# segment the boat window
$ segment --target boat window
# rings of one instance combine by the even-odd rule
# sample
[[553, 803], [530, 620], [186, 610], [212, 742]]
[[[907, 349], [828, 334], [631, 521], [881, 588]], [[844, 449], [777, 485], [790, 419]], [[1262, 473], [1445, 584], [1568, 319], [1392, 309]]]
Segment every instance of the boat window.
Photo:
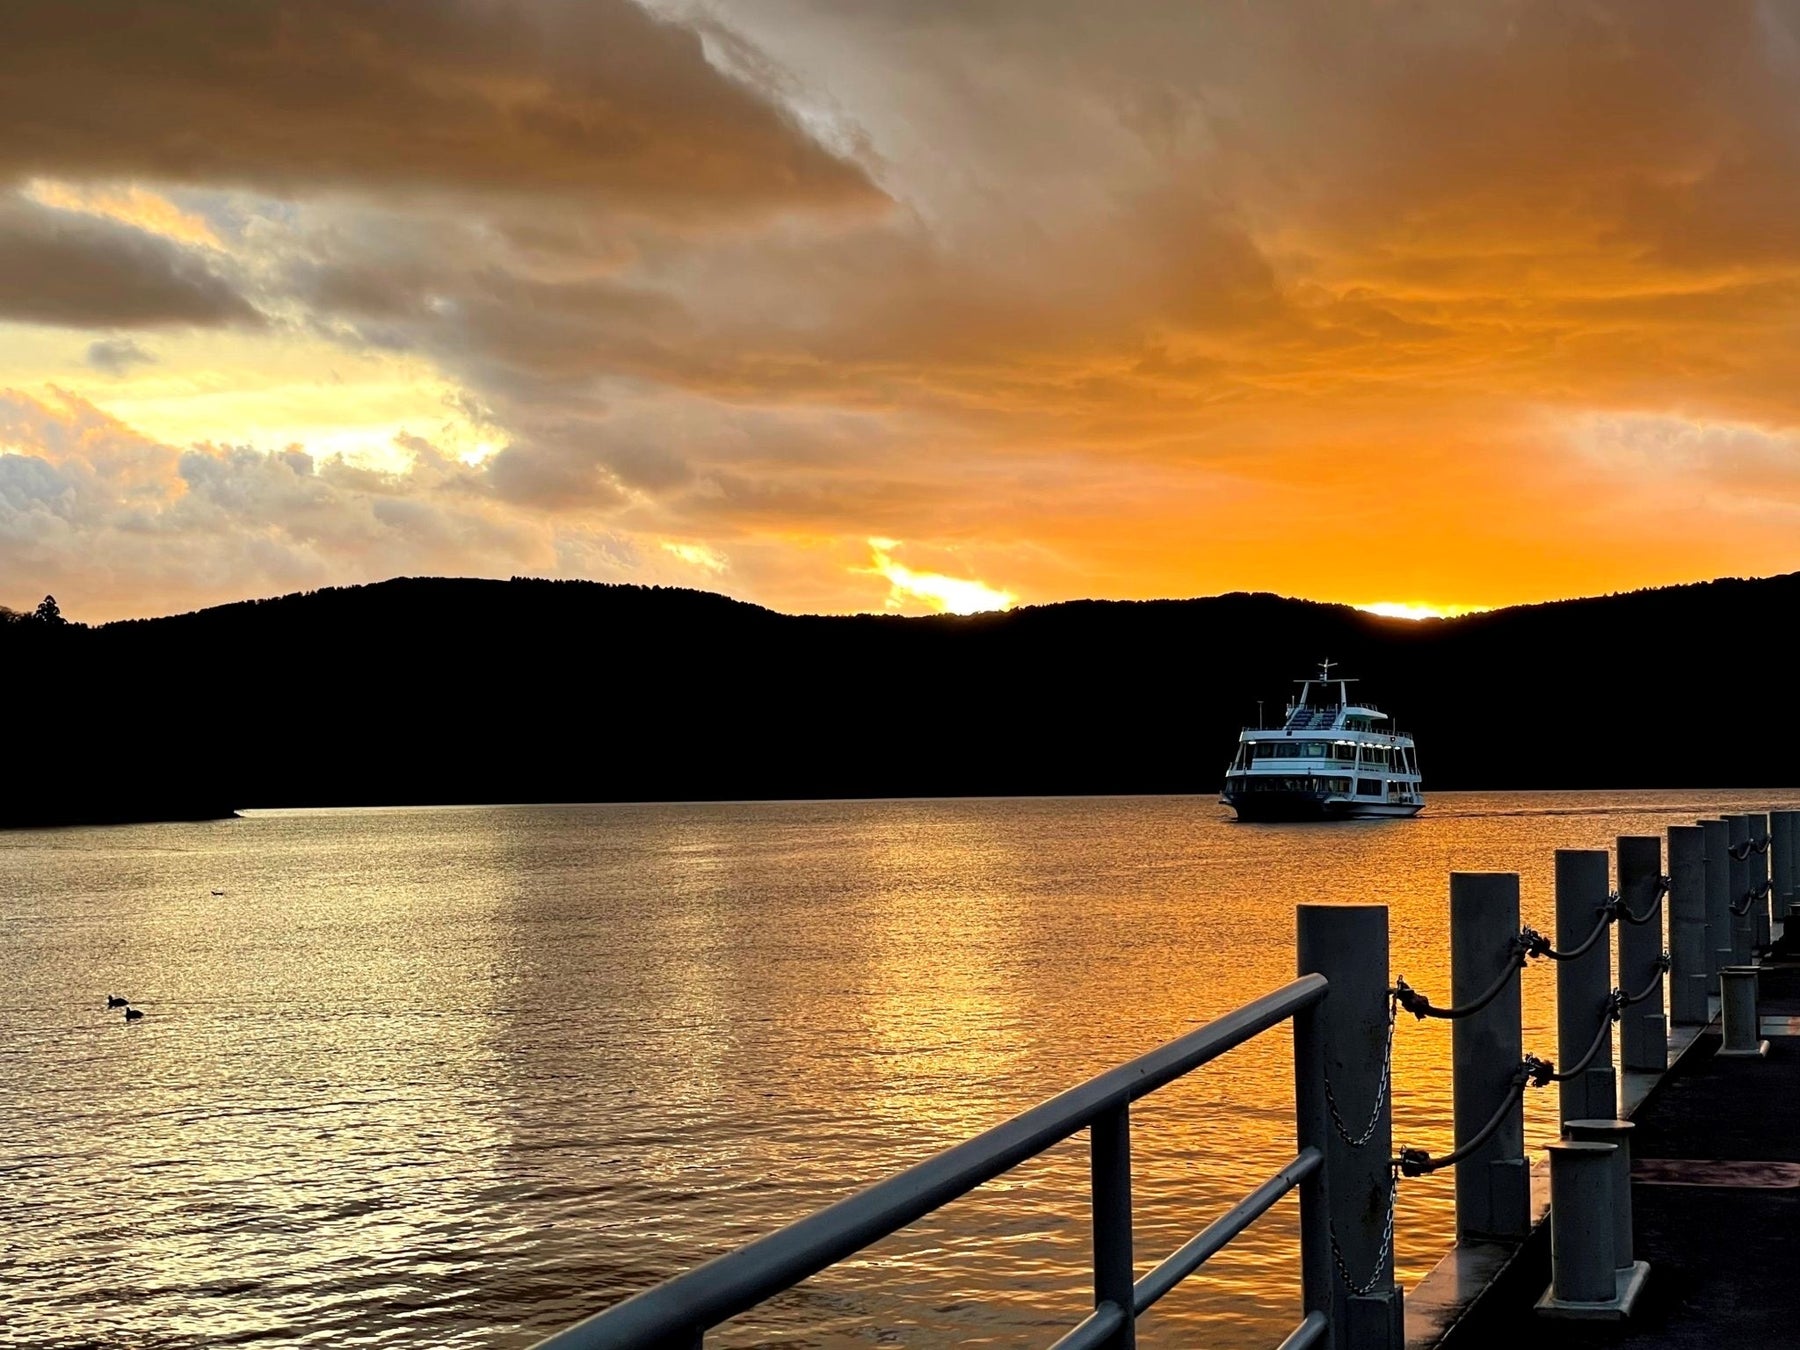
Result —
[[1243, 777], [1231, 785], [1235, 790], [1243, 792], [1270, 792], [1314, 794], [1322, 790], [1343, 792], [1348, 791], [1350, 779], [1317, 778], [1310, 776], [1288, 776], [1258, 775]]
[[1381, 796], [1382, 788], [1381, 781], [1376, 779], [1364, 779], [1358, 778], [1356, 790], [1357, 795], [1368, 796]]
[[1347, 762], [1354, 762], [1356, 755], [1356, 748], [1354, 743], [1337, 743], [1332, 746], [1331, 758]]
[[1325, 757], [1329, 749], [1328, 743], [1322, 742], [1304, 742], [1303, 747], [1303, 754], [1307, 757]]

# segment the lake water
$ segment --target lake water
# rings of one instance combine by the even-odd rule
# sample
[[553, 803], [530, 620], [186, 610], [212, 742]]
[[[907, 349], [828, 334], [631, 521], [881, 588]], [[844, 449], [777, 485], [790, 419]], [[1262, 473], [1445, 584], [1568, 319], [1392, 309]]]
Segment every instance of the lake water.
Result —
[[[1452, 870], [1521, 872], [1526, 921], [1551, 932], [1552, 855], [1729, 811], [1795, 806], [1796, 793], [1437, 794], [1418, 820], [1286, 827], [1232, 825], [1211, 798], [1034, 799], [259, 812], [234, 821], [0, 834], [0, 1345], [137, 1347], [262, 1344], [518, 1346], [890, 1173], [1291, 979], [1296, 902], [1382, 902], [1392, 907], [1394, 973], [1447, 997], [1447, 876]], [[716, 1334], [718, 1345], [1047, 1344], [1083, 1316], [1089, 1293], [1085, 1143], [1080, 1137]], [[1137, 1249], [1145, 1269], [1293, 1155], [1289, 1036], [1281, 1030], [1135, 1107]], [[1274, 1345], [1298, 1317], [1294, 1211], [1291, 1197], [1144, 1320], [1145, 1344]], [[1444, 1151], [1449, 1141], [1447, 1029], [1403, 1019], [1395, 1052], [1396, 1141]], [[1402, 1283], [1415, 1283], [1451, 1241], [1449, 1175], [1403, 1186], [1396, 1244]], [[1526, 1048], [1553, 1055], [1553, 976], [1538, 966], [1525, 974]], [[1553, 1091], [1531, 1095], [1530, 1139], [1550, 1137]], [[101, 1005], [109, 992], [127, 995], [148, 1014], [131, 1026]]]

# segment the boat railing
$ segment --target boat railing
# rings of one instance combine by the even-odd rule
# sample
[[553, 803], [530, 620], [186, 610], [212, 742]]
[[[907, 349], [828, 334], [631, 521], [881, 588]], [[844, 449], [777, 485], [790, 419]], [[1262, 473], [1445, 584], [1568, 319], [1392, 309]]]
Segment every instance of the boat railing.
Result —
[[[1374, 731], [1353, 730], [1346, 728], [1325, 727], [1311, 728], [1260, 727], [1245, 724], [1240, 727], [1240, 740], [1244, 733], [1257, 733], [1264, 734], [1305, 730], [1316, 736], [1325, 732], [1338, 737], [1351, 737], [1360, 736], [1377, 738], [1381, 741], [1413, 741], [1412, 733], [1389, 729]], [[1358, 744], [1368, 744], [1368, 741], [1359, 741]]]
[[[611, 1350], [700, 1347], [707, 1331], [853, 1255], [1084, 1130], [1089, 1131], [1094, 1311], [1055, 1343], [1054, 1350], [1132, 1346], [1136, 1319], [1244, 1231], [1288, 1192], [1300, 1190], [1303, 1319], [1283, 1344], [1283, 1350], [1326, 1344], [1334, 1302], [1346, 1292], [1334, 1286], [1333, 1224], [1326, 1207], [1325, 1161], [1332, 1129], [1326, 1106], [1323, 1004], [1331, 982], [1310, 973], [1135, 1060], [1110, 1070], [895, 1176], [750, 1244], [633, 1296], [541, 1342], [538, 1350]], [[1133, 1278], [1130, 1104], [1290, 1019], [1294, 1022], [1297, 1152], [1293, 1159], [1141, 1278]]]

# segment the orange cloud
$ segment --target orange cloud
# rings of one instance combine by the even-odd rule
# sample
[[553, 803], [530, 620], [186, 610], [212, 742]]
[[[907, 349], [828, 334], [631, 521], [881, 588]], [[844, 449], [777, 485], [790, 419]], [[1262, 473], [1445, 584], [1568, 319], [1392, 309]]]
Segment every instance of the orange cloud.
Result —
[[206, 218], [181, 208], [167, 198], [134, 184], [91, 186], [41, 179], [25, 184], [24, 195], [40, 205], [107, 218], [183, 244], [223, 249], [224, 245]]

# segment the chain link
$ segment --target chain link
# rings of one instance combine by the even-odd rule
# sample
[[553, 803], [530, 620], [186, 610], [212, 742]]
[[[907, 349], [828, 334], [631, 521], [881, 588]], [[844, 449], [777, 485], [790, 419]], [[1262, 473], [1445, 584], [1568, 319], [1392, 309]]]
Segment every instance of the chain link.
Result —
[[1325, 1094], [1334, 1127], [1341, 1138], [1353, 1148], [1362, 1148], [1373, 1138], [1390, 1088], [1393, 1046], [1399, 1001], [1398, 996], [1390, 996], [1385, 1050], [1376, 1098], [1366, 1127], [1357, 1135], [1352, 1135], [1340, 1112], [1328, 1073], [1323, 1075]]
[[1359, 1283], [1352, 1277], [1346, 1263], [1334, 1227], [1330, 1234], [1331, 1254], [1339, 1277], [1353, 1296], [1369, 1295], [1383, 1280], [1393, 1243], [1398, 1184], [1398, 1169], [1390, 1169], [1389, 1193], [1383, 1238], [1375, 1259], [1373, 1272], [1367, 1282]]

